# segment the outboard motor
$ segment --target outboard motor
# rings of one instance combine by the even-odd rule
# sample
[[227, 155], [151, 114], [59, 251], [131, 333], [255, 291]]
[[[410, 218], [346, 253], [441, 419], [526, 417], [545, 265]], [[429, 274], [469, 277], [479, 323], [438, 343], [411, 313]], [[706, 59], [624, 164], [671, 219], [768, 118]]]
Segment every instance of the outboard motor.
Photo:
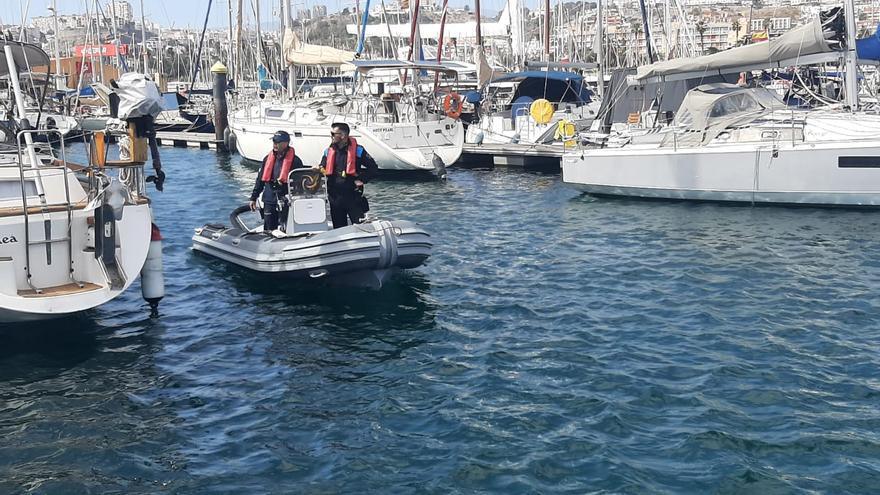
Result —
[[286, 234], [291, 236], [328, 231], [332, 229], [332, 224], [325, 180], [320, 171], [312, 168], [299, 168], [291, 171], [288, 177], [288, 199], [290, 204], [286, 226]]

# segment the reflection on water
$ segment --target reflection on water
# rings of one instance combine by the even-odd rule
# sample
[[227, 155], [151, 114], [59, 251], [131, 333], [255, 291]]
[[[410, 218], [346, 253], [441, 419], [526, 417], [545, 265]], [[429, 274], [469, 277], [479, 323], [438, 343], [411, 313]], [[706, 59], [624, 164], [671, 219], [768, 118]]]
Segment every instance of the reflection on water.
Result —
[[880, 454], [876, 343], [880, 340], [880, 306], [875, 295], [880, 279], [880, 220], [874, 212], [728, 206], [597, 199], [577, 194], [552, 175], [494, 170], [450, 170], [449, 180], [376, 180], [367, 187], [376, 215], [417, 221], [431, 233], [436, 250], [425, 267], [395, 278], [380, 291], [325, 287], [257, 275], [191, 252], [192, 228], [225, 219], [248, 195], [257, 169], [222, 154], [187, 149], [162, 149], [169, 178], [165, 193], [152, 195], [163, 236], [167, 291], [159, 319], [151, 321], [136, 284], [118, 299], [79, 318], [0, 333], [0, 493], [553, 493], [718, 493], [870, 493], [876, 484]]

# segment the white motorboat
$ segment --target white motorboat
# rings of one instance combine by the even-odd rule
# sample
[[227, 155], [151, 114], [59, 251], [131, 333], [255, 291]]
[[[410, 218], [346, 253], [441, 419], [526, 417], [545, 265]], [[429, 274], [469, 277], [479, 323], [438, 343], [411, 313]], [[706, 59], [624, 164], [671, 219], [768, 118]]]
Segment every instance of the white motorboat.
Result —
[[329, 134], [333, 122], [345, 122], [351, 127], [351, 135], [370, 153], [381, 170], [416, 171], [441, 171], [459, 159], [464, 141], [464, 130], [460, 121], [447, 117], [432, 107], [434, 100], [417, 92], [404, 91], [397, 93], [385, 92], [384, 83], [372, 84], [368, 83], [370, 72], [377, 70], [392, 70], [411, 73], [410, 78], [417, 77], [421, 70], [446, 70], [443, 66], [426, 62], [418, 63], [395, 61], [352, 61], [358, 70], [362, 91], [353, 95], [337, 94], [331, 97], [319, 97], [289, 102], [259, 102], [232, 113], [229, 117], [229, 127], [234, 138], [236, 148], [242, 157], [254, 161], [261, 161], [268, 152], [271, 136], [278, 130], [286, 130], [291, 136], [291, 145], [306, 165], [317, 165], [330, 141]]
[[394, 220], [376, 220], [335, 229], [331, 228], [329, 209], [323, 177], [316, 169], [297, 169], [290, 172], [287, 219], [280, 229], [272, 232], [263, 232], [262, 227], [250, 228], [240, 216], [250, 208], [246, 206], [234, 210], [230, 216], [231, 226], [208, 224], [195, 230], [192, 249], [253, 271], [309, 281], [325, 280], [340, 284], [380, 288], [395, 272], [420, 266], [430, 256], [432, 246], [430, 235], [413, 222]]

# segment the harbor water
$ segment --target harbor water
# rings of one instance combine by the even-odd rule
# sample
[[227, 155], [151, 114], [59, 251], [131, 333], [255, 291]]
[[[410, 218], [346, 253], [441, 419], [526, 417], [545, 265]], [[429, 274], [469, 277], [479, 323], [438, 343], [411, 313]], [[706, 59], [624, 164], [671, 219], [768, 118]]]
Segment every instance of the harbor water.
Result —
[[227, 223], [228, 212], [246, 201], [257, 170], [229, 155], [189, 149], [162, 149], [167, 179], [164, 193], [151, 193], [163, 237], [167, 295], [153, 320], [136, 285], [115, 301], [78, 317], [40, 325], [3, 328], [0, 367], [0, 494], [469, 493], [876, 493], [880, 484], [880, 304], [880, 217], [876, 211], [735, 206], [590, 198], [562, 183], [559, 175], [516, 171], [450, 169], [448, 181], [401, 179], [376, 181], [367, 186], [374, 216], [418, 221], [432, 234], [436, 248], [427, 265], [397, 278], [381, 291], [315, 288], [259, 278], [190, 251], [192, 229], [208, 222]]

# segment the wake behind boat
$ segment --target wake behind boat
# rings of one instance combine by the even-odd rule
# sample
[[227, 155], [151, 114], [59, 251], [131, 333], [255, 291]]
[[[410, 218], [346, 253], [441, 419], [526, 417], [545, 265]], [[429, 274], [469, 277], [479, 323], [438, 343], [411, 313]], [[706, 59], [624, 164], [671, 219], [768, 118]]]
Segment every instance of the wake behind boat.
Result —
[[419, 267], [430, 256], [432, 246], [430, 235], [413, 222], [378, 220], [331, 230], [329, 205], [323, 176], [315, 169], [297, 169], [290, 172], [288, 201], [290, 205], [285, 230], [263, 232], [262, 227], [249, 228], [240, 216], [250, 209], [246, 206], [237, 208], [230, 216], [231, 226], [208, 224], [195, 230], [192, 249], [253, 271], [306, 280], [330, 280], [340, 284], [380, 288], [396, 271]]

